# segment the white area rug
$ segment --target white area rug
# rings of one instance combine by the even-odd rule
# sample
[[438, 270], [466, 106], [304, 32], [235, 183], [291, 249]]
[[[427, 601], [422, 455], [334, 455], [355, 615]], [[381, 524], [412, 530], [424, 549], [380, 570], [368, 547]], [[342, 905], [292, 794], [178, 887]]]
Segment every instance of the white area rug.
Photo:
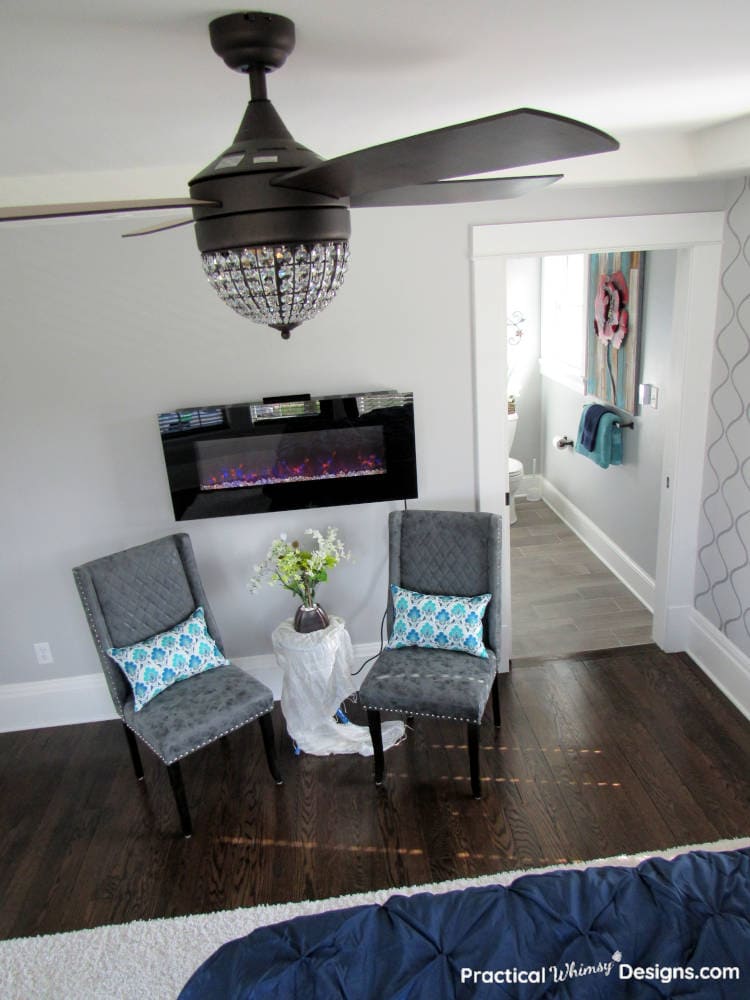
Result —
[[425, 892], [439, 893], [470, 886], [507, 885], [520, 875], [563, 868], [580, 869], [606, 865], [633, 866], [650, 857], [670, 858], [692, 850], [722, 851], [750, 847], [750, 838], [676, 847], [669, 850], [626, 855], [554, 867], [511, 872], [425, 885], [404, 887], [314, 901], [255, 907], [185, 917], [140, 921], [73, 932], [0, 941], [0, 999], [7, 1000], [174, 1000], [197, 967], [225, 942], [249, 934], [253, 929], [302, 915], [368, 903], [382, 903], [392, 895]]

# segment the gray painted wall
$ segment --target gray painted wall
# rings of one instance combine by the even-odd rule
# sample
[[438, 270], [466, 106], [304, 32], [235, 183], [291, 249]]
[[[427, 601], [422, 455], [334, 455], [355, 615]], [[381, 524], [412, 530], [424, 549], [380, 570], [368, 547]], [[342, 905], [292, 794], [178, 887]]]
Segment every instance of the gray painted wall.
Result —
[[[643, 407], [634, 420], [635, 428], [623, 430], [623, 465], [603, 469], [587, 458], [568, 448], [561, 451], [553, 447], [552, 440], [555, 435], [566, 435], [575, 441], [583, 403], [592, 400], [543, 376], [541, 430], [545, 477], [593, 522], [651, 578], [655, 576], [661, 468], [664, 442], [662, 408]], [[676, 251], [649, 252], [645, 276], [642, 335], [641, 380], [661, 387], [661, 404], [669, 387], [665, 385], [670, 338], [674, 294]]]
[[700, 528], [695, 607], [746, 655], [750, 655], [750, 255], [750, 177], [732, 185], [726, 221], [707, 436], [701, 523]]
[[[386, 504], [174, 523], [155, 418], [164, 409], [308, 390], [318, 394], [396, 386], [414, 391], [421, 505], [473, 509], [475, 492], [469, 232], [473, 224], [723, 208], [727, 196], [724, 182], [549, 191], [518, 202], [439, 208], [359, 210], [354, 217], [351, 270], [336, 301], [325, 314], [296, 331], [288, 341], [229, 312], [206, 286], [192, 234], [186, 228], [139, 240], [121, 240], [122, 223], [99, 219], [43, 225], [5, 224], [0, 228], [3, 357], [0, 369], [2, 562], [0, 568], [1, 683], [39, 681], [100, 671], [73, 582], [72, 565], [183, 527], [191, 534], [204, 580], [230, 656], [269, 652], [272, 626], [293, 612], [293, 596], [273, 588], [250, 597], [244, 588], [254, 565], [280, 530], [295, 535], [308, 526], [338, 526], [355, 559], [337, 570], [318, 595], [326, 608], [347, 618], [354, 642], [375, 642], [386, 593]], [[48, 640], [56, 662], [37, 666], [31, 644]]]

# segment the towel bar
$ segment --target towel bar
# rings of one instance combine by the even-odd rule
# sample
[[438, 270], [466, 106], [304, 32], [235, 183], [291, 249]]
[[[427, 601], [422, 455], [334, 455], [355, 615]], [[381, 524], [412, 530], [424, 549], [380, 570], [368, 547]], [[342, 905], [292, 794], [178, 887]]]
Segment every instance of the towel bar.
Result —
[[[618, 420], [613, 422], [613, 426], [617, 427], [621, 429], [634, 429], [634, 423], [633, 419], [628, 422]], [[597, 404], [598, 408], [607, 412], [611, 413], [615, 412], [611, 410], [606, 411], [606, 407], [602, 406], [601, 404]], [[584, 406], [584, 415], [588, 407]]]

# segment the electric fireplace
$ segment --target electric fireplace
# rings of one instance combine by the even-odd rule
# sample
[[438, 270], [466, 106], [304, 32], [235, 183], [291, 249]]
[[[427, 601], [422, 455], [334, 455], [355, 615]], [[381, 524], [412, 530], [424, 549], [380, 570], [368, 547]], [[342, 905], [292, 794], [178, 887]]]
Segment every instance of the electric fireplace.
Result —
[[270, 398], [257, 402], [180, 409], [160, 414], [159, 424], [175, 518], [181, 520], [412, 498], [418, 496], [412, 393], [385, 391], [343, 396], [316, 397], [304, 396]]

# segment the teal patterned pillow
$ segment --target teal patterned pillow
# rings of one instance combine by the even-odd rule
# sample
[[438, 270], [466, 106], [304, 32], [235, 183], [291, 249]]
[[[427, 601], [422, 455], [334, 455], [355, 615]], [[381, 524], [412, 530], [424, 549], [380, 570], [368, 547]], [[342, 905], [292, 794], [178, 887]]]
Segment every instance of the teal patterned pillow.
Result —
[[391, 583], [394, 614], [394, 622], [387, 648], [394, 649], [413, 646], [417, 647], [458, 651], [484, 658], [488, 655], [483, 642], [483, 615], [492, 595], [484, 594], [470, 597], [426, 595], [401, 588]]
[[140, 711], [151, 699], [176, 682], [216, 667], [229, 664], [206, 629], [204, 610], [200, 605], [191, 616], [171, 629], [129, 647], [111, 648], [106, 651], [123, 671], [133, 690], [135, 711]]

